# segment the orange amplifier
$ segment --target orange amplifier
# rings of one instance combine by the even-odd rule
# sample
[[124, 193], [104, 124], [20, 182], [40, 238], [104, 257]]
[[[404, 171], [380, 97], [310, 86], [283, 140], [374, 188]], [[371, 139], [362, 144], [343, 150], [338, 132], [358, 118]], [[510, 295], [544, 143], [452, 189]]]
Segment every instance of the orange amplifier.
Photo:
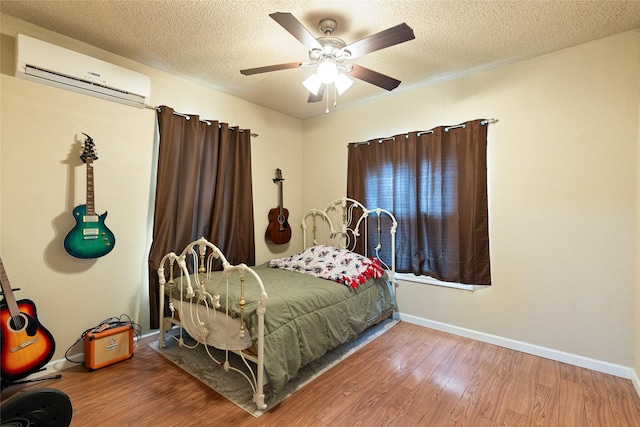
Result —
[[85, 365], [88, 369], [93, 370], [97, 369], [131, 358], [134, 350], [133, 343], [133, 327], [130, 325], [111, 327], [99, 332], [91, 332], [86, 334], [84, 340]]

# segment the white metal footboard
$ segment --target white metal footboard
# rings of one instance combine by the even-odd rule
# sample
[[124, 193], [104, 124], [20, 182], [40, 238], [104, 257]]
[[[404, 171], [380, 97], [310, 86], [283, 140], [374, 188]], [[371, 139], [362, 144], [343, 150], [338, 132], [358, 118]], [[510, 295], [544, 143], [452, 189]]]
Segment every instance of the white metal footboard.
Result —
[[[172, 252], [164, 256], [158, 269], [160, 288], [159, 318], [160, 322], [160, 345], [166, 347], [166, 333], [174, 323], [180, 327], [179, 337], [169, 337], [176, 339], [181, 347], [194, 348], [201, 344], [205, 347], [208, 355], [215, 363], [224, 367], [225, 371], [231, 370], [240, 373], [249, 383], [253, 390], [253, 399], [258, 409], [266, 409], [264, 390], [264, 318], [268, 297], [262, 281], [255, 271], [244, 264], [234, 265], [229, 264], [222, 252], [214, 245], [201, 237], [198, 241], [191, 242], [179, 256]], [[172, 295], [169, 300], [170, 317], [164, 318], [165, 296], [165, 285], [169, 286], [172, 291], [176, 285], [176, 279], [180, 281], [180, 286], [185, 289], [190, 302], [205, 305], [207, 316], [225, 315], [216, 311], [220, 306], [220, 291], [223, 286], [236, 286], [228, 281], [234, 273], [239, 276], [240, 298], [238, 303], [240, 315], [240, 326], [237, 335], [241, 339], [246, 333], [244, 323], [245, 290], [244, 286], [246, 274], [252, 275], [259, 285], [261, 295], [256, 313], [258, 317], [258, 334], [256, 348], [258, 358], [245, 355], [243, 351], [228, 350], [233, 345], [227, 345], [224, 350], [225, 360], [220, 362], [211, 353], [207, 344], [207, 335], [212, 332], [207, 328], [205, 320], [197, 310], [191, 308], [189, 313], [180, 313], [181, 316], [191, 316], [196, 327], [195, 346], [188, 346], [183, 339], [182, 323], [175, 316], [175, 309]], [[215, 260], [219, 260], [223, 266], [222, 277], [215, 290], [214, 296], [207, 292], [204, 286]], [[239, 355], [249, 370], [250, 376], [230, 365], [228, 356], [230, 351]], [[190, 259], [193, 263], [194, 276], [196, 283], [192, 283], [191, 277], [187, 264]], [[174, 275], [174, 267], [176, 263], [181, 273], [177, 279]], [[248, 359], [257, 364], [255, 370], [249, 365]], [[226, 305], [228, 314], [229, 304], [227, 291]], [[168, 281], [165, 273], [168, 262]]]

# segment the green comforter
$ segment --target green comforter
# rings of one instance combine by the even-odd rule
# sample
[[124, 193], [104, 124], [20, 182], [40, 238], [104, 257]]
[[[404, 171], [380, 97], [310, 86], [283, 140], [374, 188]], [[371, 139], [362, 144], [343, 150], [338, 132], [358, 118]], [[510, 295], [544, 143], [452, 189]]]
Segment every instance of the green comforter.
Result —
[[[295, 377], [301, 367], [321, 357], [328, 351], [350, 340], [376, 322], [382, 316], [395, 310], [395, 303], [386, 275], [382, 278], [368, 280], [354, 289], [335, 282], [295, 272], [270, 267], [264, 264], [253, 268], [263, 282], [268, 298], [265, 317], [264, 352], [264, 366], [273, 392], [277, 392], [290, 380]], [[245, 284], [245, 323], [255, 345], [258, 337], [258, 322], [255, 313], [259, 300], [259, 288], [253, 276], [247, 274]], [[230, 306], [229, 311], [232, 316], [239, 316], [237, 274], [230, 281]], [[204, 286], [214, 295], [213, 285], [219, 283], [217, 277]], [[221, 296], [221, 311], [225, 311], [225, 297]], [[225, 293], [224, 285], [220, 295]]]

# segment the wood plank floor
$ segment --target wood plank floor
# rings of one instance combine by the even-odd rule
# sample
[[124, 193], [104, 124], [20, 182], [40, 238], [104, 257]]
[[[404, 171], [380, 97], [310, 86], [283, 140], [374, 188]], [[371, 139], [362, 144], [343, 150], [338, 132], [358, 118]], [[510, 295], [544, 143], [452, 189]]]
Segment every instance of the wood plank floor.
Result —
[[640, 400], [629, 380], [620, 378], [402, 322], [391, 330], [315, 380], [263, 416], [254, 418], [199, 381], [184, 372], [141, 342], [133, 359], [92, 372], [81, 366], [64, 371], [61, 379], [9, 387], [2, 394], [3, 401], [26, 390], [43, 387], [57, 388], [69, 396], [73, 405], [72, 426], [179, 426], [190, 425], [213, 426], [433, 426], [486, 426], [627, 427], [640, 426]]

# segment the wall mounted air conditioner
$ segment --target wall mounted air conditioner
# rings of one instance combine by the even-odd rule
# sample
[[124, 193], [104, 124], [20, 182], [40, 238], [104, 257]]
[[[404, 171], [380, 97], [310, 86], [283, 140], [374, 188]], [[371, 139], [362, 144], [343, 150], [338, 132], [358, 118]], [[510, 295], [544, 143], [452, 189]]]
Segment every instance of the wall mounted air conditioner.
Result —
[[140, 73], [55, 45], [20, 34], [16, 38], [16, 54], [17, 58], [16, 73], [17, 77], [129, 105], [138, 107], [142, 107], [149, 102], [150, 92], [150, 78]]

